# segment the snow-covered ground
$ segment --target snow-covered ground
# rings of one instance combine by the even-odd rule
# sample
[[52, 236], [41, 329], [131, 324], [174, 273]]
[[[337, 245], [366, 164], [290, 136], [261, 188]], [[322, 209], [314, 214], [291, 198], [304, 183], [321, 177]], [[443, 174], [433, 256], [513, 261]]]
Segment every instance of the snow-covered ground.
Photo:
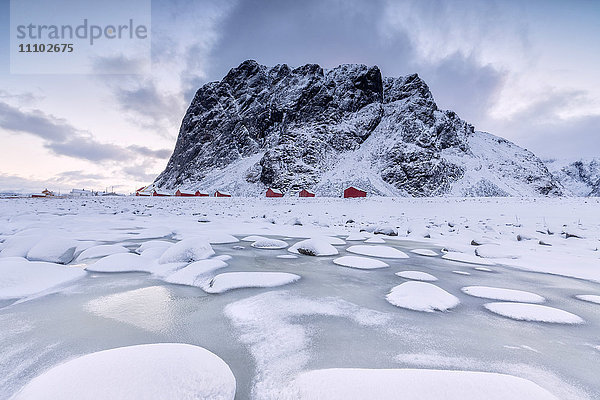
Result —
[[[113, 382], [109, 392], [164, 394], [230, 398], [235, 385], [235, 399], [356, 398], [394, 398], [401, 389], [407, 398], [431, 399], [444, 392], [461, 399], [501, 398], [590, 399], [600, 398], [600, 338], [600, 200], [589, 198], [538, 199], [460, 198], [369, 198], [365, 199], [127, 198], [0, 200], [0, 398], [24, 398], [58, 384], [76, 398], [83, 386], [100, 397], [103, 382]], [[116, 364], [131, 348], [136, 350], [135, 380], [110, 368], [93, 367], [105, 357]], [[144, 345], [154, 343], [188, 343], [176, 361]], [[148, 367], [154, 356], [164, 360], [166, 370]], [[219, 365], [219, 378], [211, 377], [212, 365]], [[79, 365], [92, 365], [93, 371], [82, 370]]]

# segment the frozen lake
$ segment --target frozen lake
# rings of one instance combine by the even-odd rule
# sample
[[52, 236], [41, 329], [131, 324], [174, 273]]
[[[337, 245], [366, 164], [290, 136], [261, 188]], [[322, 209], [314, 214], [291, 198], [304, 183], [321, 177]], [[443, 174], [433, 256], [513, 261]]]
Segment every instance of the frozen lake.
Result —
[[[219, 273], [237, 271], [278, 271], [301, 275], [300, 281], [276, 288], [242, 288], [219, 294], [208, 294], [198, 287], [169, 284], [146, 273], [89, 273], [60, 292], [22, 302], [2, 301], [0, 312], [0, 398], [8, 398], [34, 377], [53, 366], [71, 358], [100, 350], [143, 343], [179, 342], [199, 345], [218, 355], [229, 365], [237, 381], [236, 399], [277, 398], [276, 392], [301, 371], [325, 368], [425, 368], [499, 372], [531, 380], [561, 399], [600, 398], [600, 338], [600, 305], [576, 299], [575, 294], [600, 294], [600, 284], [578, 279], [525, 271], [499, 265], [487, 266], [491, 271], [475, 269], [478, 265], [413, 254], [409, 250], [428, 248], [441, 255], [440, 247], [407, 240], [397, 240], [382, 236], [387, 244], [410, 255], [407, 259], [381, 258], [390, 268], [363, 270], [335, 265], [332, 260], [338, 257], [355, 255], [344, 250], [359, 241], [336, 247], [340, 254], [336, 256], [316, 257], [301, 255], [294, 259], [276, 257], [291, 254], [284, 249], [272, 250], [255, 249], [247, 242], [212, 245], [216, 254], [233, 256]], [[460, 291], [465, 286], [486, 286], [521, 290], [538, 294], [546, 299], [544, 305], [567, 311], [581, 317], [586, 323], [573, 325], [513, 320], [490, 312], [483, 306], [493, 300], [471, 296]], [[459, 305], [445, 312], [424, 313], [394, 306], [385, 299], [392, 288], [410, 280], [394, 275], [406, 270], [426, 272], [439, 279], [432, 283], [460, 299]], [[292, 244], [300, 240], [277, 236], [269, 236]], [[124, 244], [133, 251], [141, 242]], [[464, 271], [471, 275], [458, 274], [452, 271]]]
[[[130, 354], [161, 361], [130, 364], [134, 379], [114, 383], [115, 393], [128, 399], [126, 388], [136, 393], [152, 381], [161, 395], [180, 389], [173, 398], [214, 384], [226, 400], [234, 391], [237, 399], [393, 398], [401, 392], [406, 399], [481, 399], [574, 400], [600, 398], [600, 344], [600, 199], [400, 198], [335, 199], [155, 198], [0, 199], [0, 398], [9, 398], [20, 390], [48, 393], [38, 382], [60, 383], [62, 389], [86, 375], [86, 394], [106, 386], [111, 369], [98, 371], [98, 360]], [[172, 352], [183, 352], [196, 367], [184, 372]], [[223, 359], [221, 381], [205, 374]], [[151, 377], [166, 373], [164, 384]]]

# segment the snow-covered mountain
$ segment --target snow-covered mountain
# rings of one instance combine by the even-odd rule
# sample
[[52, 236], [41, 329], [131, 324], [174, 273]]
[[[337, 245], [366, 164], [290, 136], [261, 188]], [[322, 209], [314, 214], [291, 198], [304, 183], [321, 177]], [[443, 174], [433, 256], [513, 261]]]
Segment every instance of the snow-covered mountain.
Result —
[[284, 64], [269, 68], [252, 61], [246, 61], [233, 69], [219, 82], [208, 83], [198, 90], [183, 120], [174, 152], [166, 168], [154, 181], [158, 186], [168, 189], [181, 188], [209, 190], [222, 189], [237, 195], [260, 195], [268, 186], [292, 193], [303, 188], [312, 189], [319, 195], [339, 196], [345, 186], [354, 185], [378, 195], [423, 196], [449, 195], [466, 196], [521, 196], [562, 195], [562, 187], [535, 155], [504, 139], [479, 131], [452, 112], [439, 110], [426, 83], [417, 74], [396, 78], [383, 78], [377, 66], [345, 65], [329, 70], [310, 64], [293, 69]]
[[577, 196], [600, 196], [600, 159], [593, 158], [591, 159], [583, 159], [575, 161], [569, 161], [556, 159], [544, 160], [549, 170], [554, 176], [568, 191]]

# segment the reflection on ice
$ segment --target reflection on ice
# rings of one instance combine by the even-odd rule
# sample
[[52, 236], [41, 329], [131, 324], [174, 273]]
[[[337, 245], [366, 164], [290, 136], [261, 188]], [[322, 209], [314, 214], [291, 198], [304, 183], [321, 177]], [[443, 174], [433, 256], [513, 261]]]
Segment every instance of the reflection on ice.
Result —
[[109, 318], [141, 328], [149, 331], [165, 333], [173, 329], [175, 319], [175, 311], [172, 298], [168, 289], [161, 286], [153, 286], [101, 297], [91, 300], [85, 304], [86, 311], [105, 318]]

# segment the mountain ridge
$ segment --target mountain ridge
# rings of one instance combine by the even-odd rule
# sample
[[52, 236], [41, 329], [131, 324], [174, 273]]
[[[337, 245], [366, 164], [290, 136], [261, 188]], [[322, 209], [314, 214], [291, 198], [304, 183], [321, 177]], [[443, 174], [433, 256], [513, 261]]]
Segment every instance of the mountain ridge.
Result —
[[249, 59], [232, 70], [220, 81], [208, 83], [199, 88], [183, 119], [175, 149], [165, 169], [154, 182], [166, 189], [183, 188], [211, 190], [222, 189], [237, 195], [260, 195], [268, 186], [292, 193], [307, 187], [320, 195], [339, 195], [345, 186], [358, 185], [377, 195], [422, 196], [452, 195], [461, 196], [529, 196], [562, 195], [564, 190], [535, 155], [504, 139], [477, 130], [452, 111], [439, 109], [427, 84], [416, 74], [399, 77], [382, 77], [379, 67], [348, 63], [326, 71], [315, 63], [292, 69], [284, 63], [269, 68]]

